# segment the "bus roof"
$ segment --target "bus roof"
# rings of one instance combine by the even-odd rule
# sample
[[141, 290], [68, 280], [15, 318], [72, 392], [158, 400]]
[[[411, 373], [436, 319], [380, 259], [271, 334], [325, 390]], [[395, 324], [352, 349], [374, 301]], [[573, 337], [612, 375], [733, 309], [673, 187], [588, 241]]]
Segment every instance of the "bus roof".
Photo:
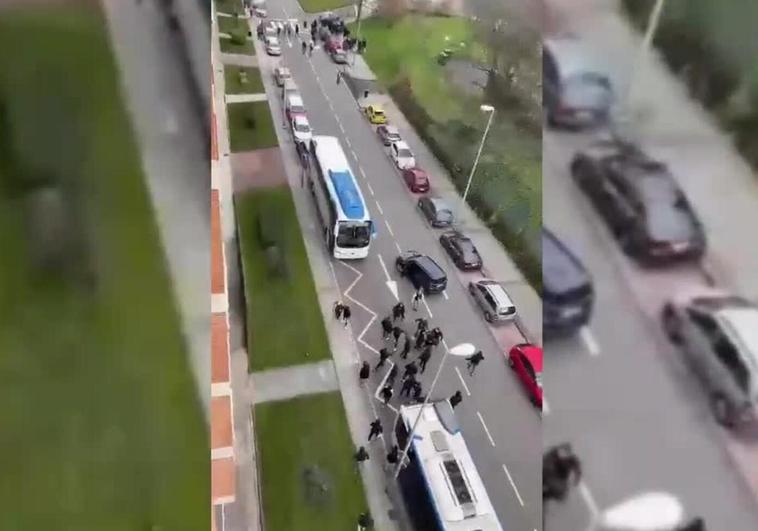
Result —
[[[470, 531], [474, 529], [482, 531], [503, 531], [501, 527], [457, 423], [449, 401], [438, 401], [424, 408], [415, 432], [413, 446], [428, 488], [436, 506], [437, 513], [445, 531]], [[401, 414], [406, 425], [410, 429], [421, 409], [421, 405], [401, 406]]]
[[318, 160], [327, 175], [336, 198], [344, 218], [350, 220], [362, 221], [368, 219], [369, 213], [365, 206], [365, 202], [339, 141], [336, 137], [318, 135], [312, 138]]

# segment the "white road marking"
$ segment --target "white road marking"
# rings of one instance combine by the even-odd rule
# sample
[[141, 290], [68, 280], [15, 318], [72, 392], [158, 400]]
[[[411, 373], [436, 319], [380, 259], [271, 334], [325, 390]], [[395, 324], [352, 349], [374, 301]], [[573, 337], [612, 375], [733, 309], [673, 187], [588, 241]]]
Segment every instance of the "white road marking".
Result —
[[357, 338], [357, 341], [365, 347], [373, 352], [378, 354], [378, 350], [364, 340], [363, 337], [365, 335], [369, 328], [377, 318], [377, 314], [369, 308], [359, 301], [351, 296], [350, 292], [357, 283], [363, 276], [362, 273], [353, 267], [346, 263], [341, 261], [339, 263], [352, 271], [357, 275], [355, 280], [351, 284], [344, 292], [344, 296], [349, 299], [373, 317], [371, 318]]
[[581, 495], [588, 507], [592, 515], [592, 520], [595, 520], [599, 514], [599, 510], [597, 505], [589, 489], [584, 481], [581, 481], [578, 486], [579, 491]]
[[[349, 139], [350, 138], [345, 137], [345, 140], [344, 138], [346, 145], [347, 143], [348, 148], [351, 148], [351, 143]], [[356, 158], [357, 160], [357, 157]]]
[[377, 256], [380, 262], [380, 264], [382, 268], [386, 278], [391, 281], [391, 277], [389, 273], [385, 263], [381, 255], [382, 254], [377, 254]]
[[550, 413], [550, 409], [547, 400], [543, 393], [542, 406], [542, 411], [543, 415], [547, 415]]
[[442, 341], [443, 347], [446, 349], [444, 350], [449, 350], [448, 346], [445, 339], [443, 337]]
[[384, 219], [386, 225], [388, 230], [390, 234], [390, 235], [394, 237], [394, 234], [390, 225], [386, 218], [385, 221]]
[[355, 151], [351, 148], [351, 154], [355, 160], [358, 160], [358, 157]]
[[516, 495], [518, 500], [522, 507], [524, 506], [524, 503], [522, 498], [509, 472], [505, 464], [502, 464], [502, 467], [514, 491]]
[[341, 122], [338, 122], [338, 126], [340, 130], [343, 134], [346, 134], [346, 132]]
[[426, 298], [425, 296], [422, 300], [423, 303], [431, 319], [432, 317], [433, 319], [433, 314], [426, 300]]
[[598, 345], [591, 331], [587, 326], [583, 326], [580, 330], [580, 336], [591, 356], [595, 357], [600, 354], [600, 350]]
[[367, 182], [367, 186], [372, 196], [374, 195], [374, 191], [370, 184], [368, 183]]
[[384, 215], [383, 210], [379, 202], [377, 201], [376, 200], [376, 204], [378, 211], [379, 209], [380, 214]]
[[497, 446], [496, 445], [488, 429], [481, 413], [477, 411], [477, 415], [481, 423], [490, 442], [493, 447]]
[[359, 166], [359, 170], [362, 176], [365, 180], [368, 180], [364, 171], [362, 167]]
[[402, 253], [402, 249], [397, 241], [394, 242], [394, 243], [398, 252], [398, 253]]
[[443, 292], [442, 292], [445, 299], [445, 300], [449, 300], [449, 297], [446, 291], [447, 290], [443, 290]]
[[471, 394], [468, 387], [459, 370], [458, 367], [455, 367], [455, 370], [467, 395], [467, 396], [471, 396]]

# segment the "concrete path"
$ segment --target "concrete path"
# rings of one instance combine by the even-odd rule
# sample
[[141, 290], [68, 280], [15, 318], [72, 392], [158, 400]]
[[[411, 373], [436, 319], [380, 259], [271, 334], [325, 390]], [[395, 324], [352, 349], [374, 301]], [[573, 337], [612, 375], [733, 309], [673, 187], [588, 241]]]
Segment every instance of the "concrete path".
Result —
[[256, 56], [247, 55], [243, 54], [236, 54], [224, 53], [218, 52], [222, 60], [223, 64], [227, 64], [241, 66], [254, 67], [258, 67], [258, 60]]
[[226, 103], [258, 102], [267, 101], [267, 97], [265, 93], [251, 93], [249, 94], [240, 94], [226, 95], [225, 98]]
[[339, 390], [333, 360], [325, 360], [319, 362], [257, 372], [250, 375], [250, 381], [248, 387], [250, 393], [248, 397], [249, 403], [254, 404], [271, 401], [284, 400], [303, 395], [320, 393]]

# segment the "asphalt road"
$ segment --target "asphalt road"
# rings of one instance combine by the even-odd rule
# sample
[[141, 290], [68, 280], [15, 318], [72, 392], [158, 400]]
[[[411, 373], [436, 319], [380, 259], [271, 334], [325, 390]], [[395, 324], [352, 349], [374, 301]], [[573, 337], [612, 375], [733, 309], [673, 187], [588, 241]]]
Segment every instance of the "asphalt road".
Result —
[[[333, 262], [335, 277], [353, 310], [352, 327], [361, 345], [360, 357], [371, 362], [376, 360], [375, 351], [382, 346], [379, 321], [396, 301], [386, 285], [387, 275], [398, 283], [401, 298], [406, 303], [409, 318], [415, 317], [410, 309], [411, 288], [394, 273], [394, 260], [400, 249], [415, 249], [430, 255], [448, 271], [450, 281], [445, 295], [431, 296], [419, 313], [443, 330], [448, 346], [471, 341], [485, 352], [486, 359], [472, 378], [465, 375], [465, 361], [449, 358], [435, 393], [435, 398], [447, 398], [460, 388], [464, 394], [464, 400], [457, 410], [463, 432], [492, 501], [505, 528], [511, 530], [541, 529], [540, 465], [542, 446], [540, 417], [524, 396], [522, 388], [508, 369], [498, 342], [471, 301], [464, 286], [445, 257], [437, 241], [437, 234], [428, 227], [415, 207], [415, 201], [405, 188], [374, 132], [360, 112], [344, 84], [336, 85], [336, 65], [320, 50], [316, 50], [311, 58], [303, 57], [297, 42], [290, 49], [285, 36], [282, 59], [259, 57], [263, 76], [270, 76], [274, 65], [279, 62], [290, 67], [304, 99], [311, 124], [317, 133], [340, 137], [378, 227], [378, 235], [366, 260], [358, 262]], [[303, 16], [295, 0], [284, 0], [269, 6], [269, 17], [274, 18], [296, 16], [302, 20]], [[421, 381], [428, 387], [443, 353], [438, 349]], [[377, 404], [383, 411], [382, 416], [386, 429], [395, 415], [391, 410]]]

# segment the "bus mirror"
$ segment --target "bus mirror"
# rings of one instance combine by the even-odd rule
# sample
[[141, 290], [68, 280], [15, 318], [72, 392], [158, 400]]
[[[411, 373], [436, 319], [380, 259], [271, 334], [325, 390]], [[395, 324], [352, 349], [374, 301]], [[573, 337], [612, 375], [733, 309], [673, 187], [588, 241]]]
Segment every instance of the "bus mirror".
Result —
[[377, 236], [377, 231], [375, 223], [372, 222], [374, 221], [370, 221], [372, 238], [376, 238]]

